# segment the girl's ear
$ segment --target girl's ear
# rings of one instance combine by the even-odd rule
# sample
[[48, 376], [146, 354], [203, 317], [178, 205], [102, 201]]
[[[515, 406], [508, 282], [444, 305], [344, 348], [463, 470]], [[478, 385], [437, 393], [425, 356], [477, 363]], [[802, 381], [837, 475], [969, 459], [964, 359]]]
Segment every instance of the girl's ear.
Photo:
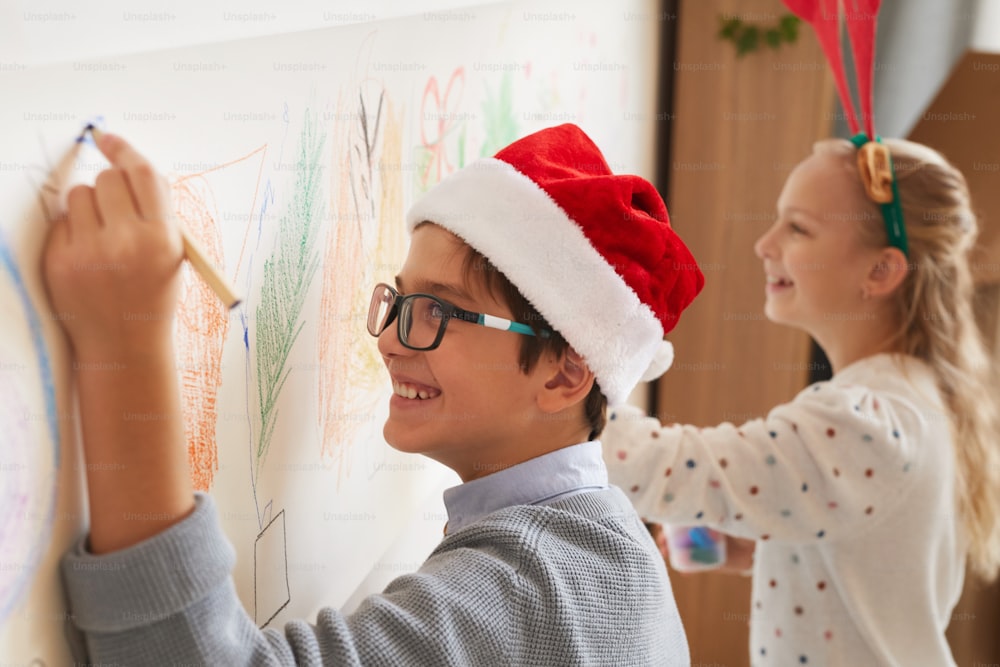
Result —
[[872, 297], [883, 297], [891, 295], [903, 282], [908, 274], [909, 266], [907, 259], [900, 249], [893, 247], [888, 247], [881, 250], [876, 257], [876, 261], [872, 266], [862, 288], [863, 293]]

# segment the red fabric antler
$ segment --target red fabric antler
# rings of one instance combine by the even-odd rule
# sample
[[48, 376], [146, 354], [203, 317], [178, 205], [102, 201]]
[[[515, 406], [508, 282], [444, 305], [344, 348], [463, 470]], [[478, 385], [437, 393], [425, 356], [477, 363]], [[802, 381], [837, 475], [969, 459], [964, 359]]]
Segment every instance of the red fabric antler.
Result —
[[[791, 11], [812, 26], [831, 68], [851, 133], [856, 134], [860, 131], [862, 120], [867, 136], [874, 141], [873, 84], [874, 59], [877, 16], [882, 0], [782, 0]], [[840, 36], [840, 1], [845, 3], [847, 25], [858, 84], [860, 116], [855, 112], [845, 75]]]
[[811, 25], [817, 37], [834, 76], [840, 99], [845, 111], [848, 124], [852, 134], [856, 134], [860, 128], [844, 72], [843, 59], [840, 42], [839, 0], [782, 0], [787, 7], [802, 20]]
[[873, 101], [873, 82], [875, 45], [877, 16], [882, 0], [844, 0], [846, 9], [848, 31], [851, 43], [859, 94], [859, 104], [866, 133], [870, 140], [875, 140]]

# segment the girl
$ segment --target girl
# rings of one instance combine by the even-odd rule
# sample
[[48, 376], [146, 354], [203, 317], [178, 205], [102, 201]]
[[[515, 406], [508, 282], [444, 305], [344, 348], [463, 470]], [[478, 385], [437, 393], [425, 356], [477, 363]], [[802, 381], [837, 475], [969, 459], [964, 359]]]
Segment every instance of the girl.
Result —
[[993, 579], [1000, 563], [1000, 461], [996, 449], [996, 407], [990, 390], [987, 357], [972, 316], [972, 283], [967, 257], [977, 234], [964, 177], [931, 148], [901, 140], [886, 141], [895, 169], [896, 201], [906, 227], [891, 225], [898, 217], [873, 203], [871, 188], [852, 142], [830, 139], [816, 144], [813, 154], [792, 171], [778, 201], [778, 220], [754, 245], [766, 273], [766, 316], [808, 332], [826, 352], [834, 372], [832, 380], [812, 385], [762, 419], [707, 428], [677, 425], [664, 427], [631, 406], [614, 410], [602, 439], [611, 482], [623, 488], [644, 518], [675, 524], [701, 524], [756, 542], [751, 617], [751, 659], [754, 665], [954, 665], [944, 633], [963, 586], [966, 555], [976, 574]]

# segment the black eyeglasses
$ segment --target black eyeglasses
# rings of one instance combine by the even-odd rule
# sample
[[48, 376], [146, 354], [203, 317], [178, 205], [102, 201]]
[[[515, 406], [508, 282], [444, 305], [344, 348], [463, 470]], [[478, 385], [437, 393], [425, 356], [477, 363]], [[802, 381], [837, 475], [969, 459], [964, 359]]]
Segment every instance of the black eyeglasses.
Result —
[[528, 325], [491, 315], [463, 310], [433, 295], [419, 293], [402, 296], [393, 287], [380, 282], [374, 290], [370, 304], [367, 322], [367, 327], [370, 335], [377, 337], [398, 317], [397, 331], [400, 344], [409, 349], [419, 351], [433, 350], [440, 344], [449, 320], [456, 319], [491, 328], [547, 338], [551, 335], [551, 331], [541, 330], [537, 333]]

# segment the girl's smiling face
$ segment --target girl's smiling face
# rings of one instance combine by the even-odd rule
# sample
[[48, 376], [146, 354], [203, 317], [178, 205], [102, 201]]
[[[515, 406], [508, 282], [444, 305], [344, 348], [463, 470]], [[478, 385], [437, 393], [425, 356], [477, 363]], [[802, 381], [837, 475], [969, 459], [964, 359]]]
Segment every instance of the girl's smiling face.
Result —
[[865, 282], [877, 260], [878, 250], [864, 245], [860, 230], [865, 221], [878, 214], [867, 200], [857, 172], [848, 170], [842, 161], [829, 154], [816, 153], [799, 164], [788, 177], [778, 201], [778, 220], [755, 244], [755, 253], [763, 260], [766, 277], [766, 315], [773, 321], [798, 327], [819, 340], [850, 322], [864, 316]]

